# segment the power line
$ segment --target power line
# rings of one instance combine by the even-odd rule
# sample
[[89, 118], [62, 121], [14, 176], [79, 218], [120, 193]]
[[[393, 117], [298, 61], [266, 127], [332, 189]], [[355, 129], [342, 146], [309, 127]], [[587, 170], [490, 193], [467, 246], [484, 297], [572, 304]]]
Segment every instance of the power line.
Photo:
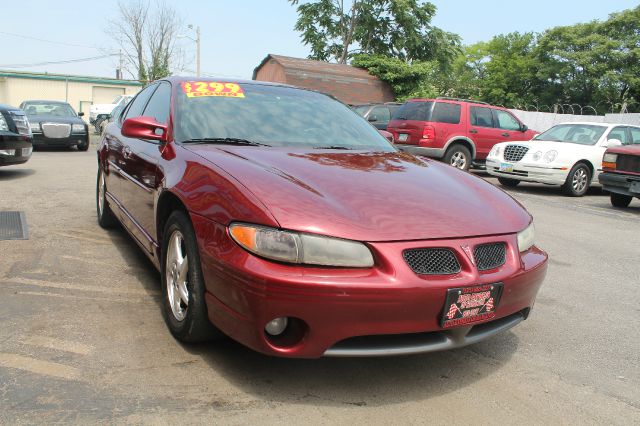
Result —
[[92, 61], [115, 56], [119, 56], [119, 54], [107, 54], [105, 55], [85, 58], [71, 59], [70, 60], [54, 61], [45, 62], [28, 64], [14, 64], [0, 65], [0, 68], [25, 68], [39, 66], [52, 65], [73, 63], [82, 62]]
[[60, 42], [51, 40], [43, 39], [31, 36], [13, 33], [8, 32], [0, 31], [0, 34], [2, 34], [21, 38], [33, 40], [47, 43], [67, 46], [74, 47], [90, 48], [92, 49], [99, 50], [101, 49], [94, 46], [92, 46], [62, 42]]

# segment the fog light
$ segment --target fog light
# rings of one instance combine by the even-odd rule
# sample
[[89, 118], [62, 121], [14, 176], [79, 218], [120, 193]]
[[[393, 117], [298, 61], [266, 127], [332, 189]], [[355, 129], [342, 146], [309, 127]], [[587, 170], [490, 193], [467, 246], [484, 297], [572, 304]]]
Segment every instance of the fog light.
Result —
[[281, 318], [276, 318], [267, 323], [265, 327], [265, 331], [270, 335], [275, 336], [282, 334], [285, 330], [288, 324], [288, 317], [279, 317]]
[[12, 156], [15, 155], [15, 149], [3, 149], [5, 150], [0, 150], [0, 155]]

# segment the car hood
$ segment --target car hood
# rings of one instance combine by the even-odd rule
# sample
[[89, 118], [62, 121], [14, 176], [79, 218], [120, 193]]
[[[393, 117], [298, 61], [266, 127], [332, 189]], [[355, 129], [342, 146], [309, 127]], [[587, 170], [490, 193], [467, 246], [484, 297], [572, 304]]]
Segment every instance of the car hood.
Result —
[[503, 142], [497, 145], [503, 147], [514, 144], [529, 147], [528, 156], [538, 151], [544, 153], [551, 150], [557, 151], [559, 156], [558, 159], [570, 161], [574, 160], [578, 157], [591, 156], [598, 148], [603, 149], [597, 145], [583, 145], [579, 144], [562, 142], [539, 140], [530, 140], [526, 141], [521, 141]]
[[43, 122], [54, 123], [80, 124], [86, 124], [81, 118], [77, 117], [62, 117], [46, 115], [27, 115], [28, 119], [30, 123], [39, 123]]
[[634, 145], [630, 145], [608, 148], [606, 152], [608, 153], [612, 153], [630, 155], [640, 156], [640, 145], [636, 144]]
[[185, 147], [220, 167], [233, 176], [264, 203], [282, 228], [363, 241], [394, 241], [451, 238], [521, 232], [532, 219], [526, 210], [507, 194], [481, 179], [441, 163], [422, 159], [399, 152], [378, 152], [322, 150], [297, 150], [274, 148], [197, 145]]

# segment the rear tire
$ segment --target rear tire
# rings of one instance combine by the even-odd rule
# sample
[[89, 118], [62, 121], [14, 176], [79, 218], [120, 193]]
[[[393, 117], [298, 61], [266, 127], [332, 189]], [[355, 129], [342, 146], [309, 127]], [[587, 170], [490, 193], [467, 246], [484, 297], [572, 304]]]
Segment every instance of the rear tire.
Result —
[[444, 162], [452, 166], [465, 171], [469, 169], [472, 161], [471, 154], [468, 148], [462, 145], [458, 144], [453, 144], [446, 152], [444, 158]]
[[117, 224], [117, 220], [110, 207], [107, 201], [106, 192], [106, 179], [100, 166], [99, 166], [97, 179], [96, 194], [96, 203], [98, 223], [104, 229], [108, 229], [112, 228]]
[[205, 287], [201, 269], [200, 259], [194, 230], [188, 217], [183, 211], [177, 210], [172, 213], [167, 220], [163, 235], [161, 274], [163, 294], [163, 310], [166, 324], [175, 338], [180, 341], [190, 343], [208, 341], [220, 334], [209, 321], [205, 297]]
[[500, 184], [506, 187], [514, 188], [518, 186], [520, 182], [519, 180], [509, 178], [499, 177], [498, 176], [498, 180]]
[[611, 192], [610, 194], [610, 198], [611, 204], [615, 207], [621, 208], [625, 208], [628, 207], [633, 197], [627, 195]]
[[562, 186], [562, 190], [566, 195], [574, 197], [580, 197], [585, 195], [589, 188], [591, 180], [591, 173], [589, 167], [583, 163], [576, 163], [570, 171], [565, 182]]

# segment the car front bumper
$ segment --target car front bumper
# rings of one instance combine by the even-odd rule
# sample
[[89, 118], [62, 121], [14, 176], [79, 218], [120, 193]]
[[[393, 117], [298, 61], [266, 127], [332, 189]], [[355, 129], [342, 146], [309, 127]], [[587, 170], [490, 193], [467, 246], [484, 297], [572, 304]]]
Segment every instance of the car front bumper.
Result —
[[522, 181], [547, 184], [556, 185], [560, 185], [564, 184], [568, 175], [570, 167], [534, 165], [516, 162], [507, 164], [512, 164], [513, 170], [508, 172], [506, 171], [500, 171], [501, 162], [491, 158], [487, 158], [486, 163], [486, 172], [493, 176], [514, 179]]
[[[433, 241], [378, 243], [368, 244], [377, 260], [375, 267], [366, 269], [346, 269], [292, 266], [264, 260], [245, 252], [228, 236], [227, 227], [192, 214], [193, 226], [197, 230], [209, 317], [212, 323], [235, 340], [255, 350], [266, 354], [286, 357], [317, 358], [323, 356], [374, 356], [429, 352], [471, 344], [514, 326], [528, 315], [546, 273], [547, 254], [535, 247], [522, 254], [518, 253], [516, 235]], [[502, 283], [504, 287], [495, 317], [488, 321], [444, 330], [440, 324], [448, 289], [495, 283]], [[460, 273], [453, 275], [418, 275], [411, 270], [402, 257], [403, 250], [418, 247], [448, 247], [455, 252], [462, 268]], [[506, 263], [498, 269], [481, 273], [466, 257], [461, 246], [481, 244], [495, 241], [504, 241], [508, 246]], [[266, 323], [278, 317], [290, 317], [294, 325], [288, 337], [286, 331], [281, 339], [274, 339], [267, 336], [264, 330]]]
[[636, 175], [608, 172], [603, 172], [598, 176], [599, 182], [603, 185], [603, 189], [612, 192], [634, 197], [640, 197], [640, 175]]
[[15, 165], [25, 163], [31, 158], [32, 152], [32, 143], [28, 140], [24, 140], [23, 136], [10, 137], [6, 136], [0, 136], [0, 151], [8, 150], [13, 152], [10, 154], [4, 153], [0, 153], [0, 166]]
[[79, 145], [85, 143], [89, 141], [89, 137], [87, 133], [81, 134], [72, 134], [68, 137], [64, 138], [49, 138], [45, 136], [41, 133], [33, 133], [33, 147], [71, 147]]

